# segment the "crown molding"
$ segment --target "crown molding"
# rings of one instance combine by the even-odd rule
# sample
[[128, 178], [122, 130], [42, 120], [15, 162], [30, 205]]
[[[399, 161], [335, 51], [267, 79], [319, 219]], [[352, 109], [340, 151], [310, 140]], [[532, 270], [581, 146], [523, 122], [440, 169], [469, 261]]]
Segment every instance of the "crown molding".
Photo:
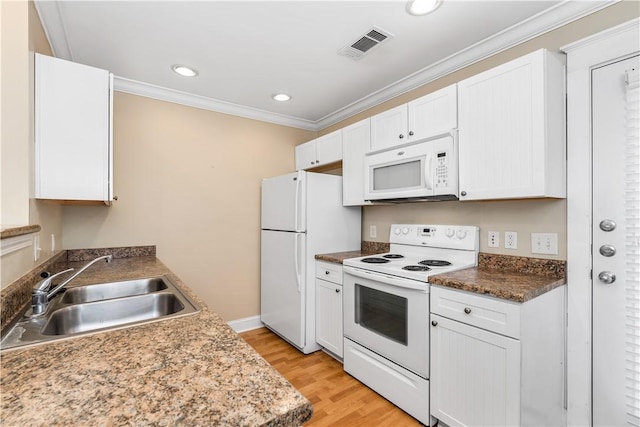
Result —
[[316, 123], [319, 129], [323, 129], [389, 100], [472, 64], [525, 42], [616, 3], [621, 0], [585, 1], [565, 0], [565, 1], [530, 18], [491, 36], [481, 41], [394, 83], [320, 119]]
[[307, 130], [314, 131], [318, 130], [316, 122], [274, 113], [228, 102], [154, 85], [117, 76], [114, 76], [114, 90], [155, 99], [184, 105], [197, 108], [242, 117]]
[[[446, 58], [358, 100], [315, 121], [288, 116], [153, 85], [116, 76], [114, 80], [115, 90], [119, 91], [222, 113], [313, 131], [318, 131], [398, 96], [479, 61], [508, 49], [619, 2], [621, 0], [604, 0], [588, 1], [566, 0], [557, 5], [528, 19], [491, 36]], [[34, 3], [55, 56], [69, 60], [74, 60], [67, 38], [61, 9], [58, 1], [39, 0]]]

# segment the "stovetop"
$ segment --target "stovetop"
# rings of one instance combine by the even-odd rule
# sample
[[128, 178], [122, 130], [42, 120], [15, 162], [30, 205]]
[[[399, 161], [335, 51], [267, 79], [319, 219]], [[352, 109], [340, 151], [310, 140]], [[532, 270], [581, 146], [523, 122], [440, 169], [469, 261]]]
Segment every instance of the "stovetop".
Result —
[[429, 276], [475, 266], [477, 265], [479, 228], [470, 226], [424, 225], [393, 224], [390, 230], [390, 251], [386, 253], [343, 260], [344, 265], [368, 271], [396, 276], [419, 281], [427, 282]]

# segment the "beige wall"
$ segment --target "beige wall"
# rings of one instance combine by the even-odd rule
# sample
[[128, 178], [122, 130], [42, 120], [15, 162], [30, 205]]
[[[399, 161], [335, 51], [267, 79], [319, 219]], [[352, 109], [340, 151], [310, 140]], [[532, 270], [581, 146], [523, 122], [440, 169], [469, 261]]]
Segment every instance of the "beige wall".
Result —
[[[387, 241], [390, 223], [434, 223], [478, 225], [481, 229], [480, 240], [480, 250], [485, 252], [559, 259], [566, 259], [566, 200], [544, 200], [495, 201], [487, 202], [428, 202], [388, 206], [371, 206], [363, 208], [363, 240]], [[319, 132], [322, 135], [432, 92], [512, 59], [541, 48], [557, 51], [562, 46], [608, 28], [640, 16], [640, 2], [626, 0], [584, 18], [446, 76], [377, 106]], [[530, 235], [533, 232], [558, 233], [559, 251], [558, 256], [532, 254], [530, 247]], [[501, 247], [504, 243], [504, 231], [516, 231], [518, 235], [518, 249], [487, 248], [487, 231], [501, 231]], [[370, 238], [369, 231], [371, 224], [377, 227], [377, 238]]]
[[[31, 236], [39, 236], [42, 250], [38, 261], [34, 261], [32, 246], [1, 257], [0, 285], [4, 287], [50, 257], [62, 248], [62, 208], [57, 204], [33, 199], [34, 179], [33, 164], [34, 152], [34, 52], [51, 55], [51, 49], [45, 35], [33, 2], [19, 1], [12, 2], [2, 1], [0, 6], [1, 10], [2, 58], [2, 191], [1, 195], [2, 211], [1, 223], [3, 228], [11, 225], [40, 224], [43, 230]], [[52, 251], [51, 242], [51, 234], [55, 235], [56, 249]]]
[[259, 314], [260, 234], [260, 179], [289, 172], [294, 169], [294, 145], [315, 138], [315, 133], [116, 92], [114, 110], [114, 186], [118, 201], [111, 206], [65, 206], [63, 210], [65, 248], [101, 247], [156, 244], [158, 257], [187, 283], [218, 313], [228, 321]]

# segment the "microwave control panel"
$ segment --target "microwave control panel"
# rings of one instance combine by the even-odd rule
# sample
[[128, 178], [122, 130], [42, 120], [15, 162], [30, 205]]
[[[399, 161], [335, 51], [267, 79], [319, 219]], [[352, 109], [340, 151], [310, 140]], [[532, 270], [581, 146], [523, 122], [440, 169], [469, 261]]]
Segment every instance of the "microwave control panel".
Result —
[[449, 173], [448, 160], [449, 156], [447, 151], [437, 151], [435, 155], [436, 159], [435, 174], [435, 188], [445, 188], [449, 186], [448, 171]]

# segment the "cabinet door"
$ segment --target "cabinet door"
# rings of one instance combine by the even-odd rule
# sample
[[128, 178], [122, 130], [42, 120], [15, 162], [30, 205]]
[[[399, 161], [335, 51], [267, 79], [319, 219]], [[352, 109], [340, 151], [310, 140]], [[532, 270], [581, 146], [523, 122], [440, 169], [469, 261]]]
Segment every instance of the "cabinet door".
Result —
[[450, 132], [457, 127], [457, 86], [454, 84], [447, 87], [412, 101], [408, 103], [408, 136], [410, 141], [417, 141], [426, 138]]
[[[563, 119], [563, 70], [548, 52], [540, 50], [465, 80], [458, 83], [459, 110], [459, 184], [461, 200], [541, 197], [564, 197], [564, 133], [561, 123]], [[548, 116], [553, 122], [546, 121]]]
[[36, 198], [48, 199], [108, 201], [112, 198], [111, 89], [111, 77], [108, 71], [42, 55], [36, 55], [35, 66], [35, 188]]
[[431, 370], [430, 399], [431, 415], [448, 425], [471, 426], [513, 426], [520, 425], [520, 345], [519, 341], [431, 314]]
[[306, 143], [299, 145], [295, 147], [295, 156], [296, 170], [304, 170], [309, 169], [315, 167], [317, 163], [316, 146], [316, 140], [313, 140]]
[[343, 320], [342, 297], [342, 286], [322, 280], [316, 279], [316, 342], [332, 353], [339, 357], [343, 357]]
[[364, 172], [365, 174], [364, 162], [365, 154], [370, 144], [370, 119], [368, 118], [342, 129], [343, 145], [343, 206], [353, 206], [371, 204], [364, 201]]
[[320, 166], [340, 161], [343, 157], [342, 140], [342, 135], [341, 130], [336, 131], [316, 139], [316, 159], [317, 161], [316, 166]]
[[407, 134], [407, 105], [405, 104], [371, 117], [371, 140], [370, 151], [375, 151], [404, 143], [408, 141]]

